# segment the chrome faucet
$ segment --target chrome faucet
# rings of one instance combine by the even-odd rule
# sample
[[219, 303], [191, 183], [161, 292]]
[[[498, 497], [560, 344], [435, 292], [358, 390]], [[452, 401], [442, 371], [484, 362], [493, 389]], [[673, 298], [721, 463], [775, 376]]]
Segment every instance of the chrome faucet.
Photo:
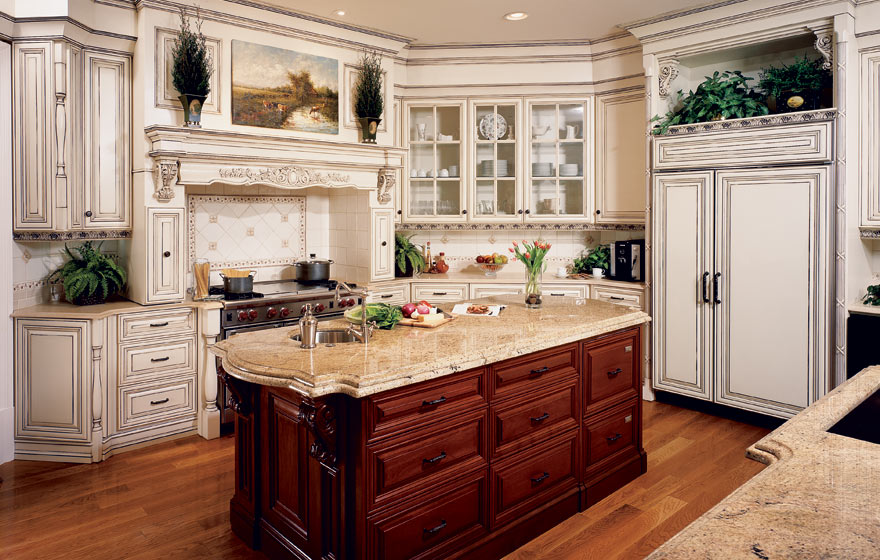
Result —
[[376, 321], [367, 321], [367, 311], [366, 304], [369, 293], [366, 289], [359, 291], [355, 291], [349, 286], [340, 280], [336, 285], [335, 294], [335, 300], [339, 301], [341, 288], [345, 290], [347, 295], [355, 296], [361, 298], [361, 322], [360, 329], [354, 325], [349, 325], [346, 331], [353, 335], [362, 343], [367, 344], [376, 325]]

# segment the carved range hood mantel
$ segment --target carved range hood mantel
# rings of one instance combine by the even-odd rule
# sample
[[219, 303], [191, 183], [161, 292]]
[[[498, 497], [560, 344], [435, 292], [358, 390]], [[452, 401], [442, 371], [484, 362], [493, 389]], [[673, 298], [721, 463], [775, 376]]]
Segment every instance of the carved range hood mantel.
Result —
[[144, 129], [151, 146], [149, 156], [153, 159], [154, 179], [157, 199], [167, 201], [174, 197], [174, 185], [208, 186], [217, 183], [240, 185], [259, 185], [295, 189], [310, 187], [376, 189], [381, 203], [390, 201], [398, 170], [402, 168], [406, 150], [399, 148], [228, 131], [154, 125]]

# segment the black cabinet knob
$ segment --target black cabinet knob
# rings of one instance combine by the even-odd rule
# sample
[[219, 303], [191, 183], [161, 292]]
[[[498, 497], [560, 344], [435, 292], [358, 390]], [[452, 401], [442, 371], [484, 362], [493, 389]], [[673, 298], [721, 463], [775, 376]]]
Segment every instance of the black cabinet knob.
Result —
[[461, 211], [462, 216], [463, 215], [466, 215], [467, 214], [467, 210], [465, 209]]
[[596, 215], [600, 215], [601, 214], [601, 210], [598, 210], [598, 208], [595, 212]]
[[400, 215], [402, 214], [402, 210], [397, 210], [397, 214]]
[[530, 209], [527, 209], [523, 212], [525, 212], [525, 214], [530, 214]]
[[171, 256], [171, 252], [169, 251], [165, 251], [163, 254], [164, 258], [165, 256], [166, 258]]
[[387, 246], [387, 241], [382, 241], [381, 245], [384, 247], [385, 246]]
[[89, 210], [85, 212], [85, 216], [88, 217], [92, 217], [93, 214], [91, 210]]
[[518, 214], [523, 214], [523, 210], [521, 209], [519, 209], [518, 212]]

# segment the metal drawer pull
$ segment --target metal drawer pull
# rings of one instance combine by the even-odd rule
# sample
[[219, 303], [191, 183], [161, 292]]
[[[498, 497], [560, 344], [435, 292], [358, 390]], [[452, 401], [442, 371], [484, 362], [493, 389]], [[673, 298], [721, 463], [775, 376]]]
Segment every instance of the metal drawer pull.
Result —
[[543, 474], [537, 477], [533, 478], [530, 479], [533, 484], [539, 484], [545, 480], [550, 476], [548, 472], [543, 472]]
[[424, 401], [422, 402], [422, 406], [432, 406], [440, 404], [446, 401], [448, 399], [444, 396], [442, 396], [434, 400], [428, 401]]
[[448, 295], [448, 292], [433, 292], [432, 296], [433, 295], [438, 296], [443, 296]]
[[167, 397], [166, 398], [156, 401], [150, 401], [150, 404], [153, 405], [157, 405], [165, 403], [169, 401], [171, 399]]
[[621, 438], [622, 436], [622, 434], [618, 433], [614, 435], [616, 436], [608, 437], [606, 438], [609, 444], [614, 442]]
[[427, 464], [434, 464], [438, 462], [447, 457], [447, 455], [445, 451], [441, 451], [441, 453], [437, 456], [433, 458], [429, 459], [423, 459], [423, 462]]
[[549, 370], [549, 367], [545, 366], [543, 367], [530, 370], [530, 374], [535, 375], [539, 375], [544, 373]]
[[720, 281], [721, 279], [721, 273], [715, 273], [713, 281], [713, 295], [715, 304], [722, 304], [721, 295]]
[[538, 417], [532, 417], [529, 419], [533, 422], [541, 422], [549, 418], [550, 414], [546, 412], [545, 413]]
[[169, 323], [166, 321], [167, 322], [157, 323], [152, 323], [151, 322], [150, 327], [156, 328], [159, 327], [163, 327], [168, 326]]
[[611, 378], [615, 377], [622, 372], [622, 368], [617, 368], [617, 369], [610, 371], [607, 372], [608, 377]]
[[426, 534], [431, 535], [435, 534], [443, 529], [447, 526], [447, 521], [442, 518], [440, 524], [430, 529], [424, 527], [423, 532]]
[[384, 294], [380, 296], [380, 297], [384, 299], [388, 299], [394, 297], [394, 294]]
[[702, 278], [702, 298], [704, 303], [710, 303], [708, 295], [708, 284], [707, 280], [710, 274], [709, 272], [704, 272]]
[[565, 294], [563, 293], [552, 293], [551, 291], [550, 295], [553, 296], [565, 296]]
[[155, 363], [158, 362], [162, 362], [170, 360], [170, 357], [168, 356], [164, 356], [166, 357], [158, 358], [151, 358], [151, 362]]
[[613, 300], [617, 300], [622, 301], [626, 299], [624, 297], [616, 296], [609, 296], [609, 299]]

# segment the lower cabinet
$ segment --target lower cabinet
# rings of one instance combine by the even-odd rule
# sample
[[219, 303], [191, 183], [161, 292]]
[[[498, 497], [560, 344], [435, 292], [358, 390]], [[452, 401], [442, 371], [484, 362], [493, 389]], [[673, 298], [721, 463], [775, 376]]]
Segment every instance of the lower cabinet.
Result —
[[497, 559], [646, 472], [646, 456], [642, 447], [640, 385], [641, 381], [640, 328], [631, 328], [358, 399], [339, 394], [312, 399], [289, 389], [248, 383], [218, 372], [237, 402], [235, 494], [231, 503], [231, 528], [250, 545], [275, 558], [363, 558], [388, 560], [466, 558]]

